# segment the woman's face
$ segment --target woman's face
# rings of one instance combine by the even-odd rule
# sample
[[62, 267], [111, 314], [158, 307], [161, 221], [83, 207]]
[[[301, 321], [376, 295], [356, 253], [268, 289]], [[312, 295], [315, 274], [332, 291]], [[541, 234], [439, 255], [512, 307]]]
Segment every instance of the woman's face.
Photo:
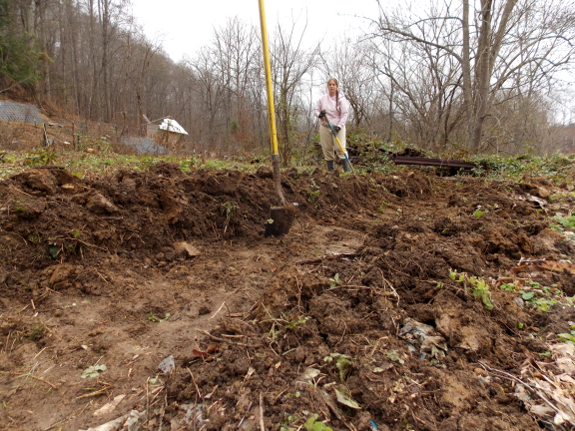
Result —
[[330, 96], [334, 96], [335, 95], [338, 88], [338, 86], [336, 82], [332, 80], [330, 80], [327, 85], [328, 87], [329, 94]]

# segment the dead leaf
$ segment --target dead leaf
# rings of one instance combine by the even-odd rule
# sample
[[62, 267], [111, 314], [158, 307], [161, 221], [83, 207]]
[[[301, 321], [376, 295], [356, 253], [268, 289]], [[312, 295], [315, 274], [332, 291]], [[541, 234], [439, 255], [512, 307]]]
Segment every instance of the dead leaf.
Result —
[[361, 409], [361, 407], [356, 401], [352, 399], [351, 395], [346, 387], [342, 385], [334, 388], [334, 390], [336, 393], [337, 401], [351, 408], [356, 409]]
[[106, 404], [99, 409], [94, 412], [94, 416], [98, 416], [103, 415], [109, 413], [115, 409], [116, 407], [126, 396], [125, 394], [122, 394], [115, 397], [114, 397], [113, 401], [110, 402]]
[[203, 358], [207, 358], [210, 354], [208, 352], [202, 351], [195, 349], [193, 349], [192, 352], [195, 357], [205, 359]]

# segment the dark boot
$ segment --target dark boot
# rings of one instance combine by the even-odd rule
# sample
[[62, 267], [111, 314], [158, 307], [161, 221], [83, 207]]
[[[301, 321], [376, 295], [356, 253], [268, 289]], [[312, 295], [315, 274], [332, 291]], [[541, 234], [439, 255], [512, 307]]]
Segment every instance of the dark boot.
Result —
[[330, 172], [334, 172], [334, 161], [332, 160], [330, 161], [326, 161], [327, 169]]
[[345, 159], [342, 159], [342, 164], [344, 172], [349, 173], [351, 172], [351, 166], [349, 161]]

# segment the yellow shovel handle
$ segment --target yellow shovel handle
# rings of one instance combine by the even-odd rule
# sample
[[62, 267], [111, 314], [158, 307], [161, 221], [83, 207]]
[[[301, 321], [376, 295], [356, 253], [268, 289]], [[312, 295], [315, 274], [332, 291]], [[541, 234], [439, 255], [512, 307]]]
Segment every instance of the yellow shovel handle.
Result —
[[262, 40], [266, 83], [268, 110], [268, 121], [269, 125], [271, 149], [273, 155], [279, 155], [275, 115], [273, 92], [271, 72], [269, 48], [265, 15], [264, 0], [259, 0], [260, 23]]

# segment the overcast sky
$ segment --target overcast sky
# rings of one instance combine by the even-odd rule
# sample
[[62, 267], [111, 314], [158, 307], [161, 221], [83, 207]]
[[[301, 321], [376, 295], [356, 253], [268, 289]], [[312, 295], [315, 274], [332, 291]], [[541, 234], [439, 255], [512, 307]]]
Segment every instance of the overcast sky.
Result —
[[[150, 40], [163, 40], [162, 45], [170, 57], [177, 62], [185, 55], [192, 57], [201, 46], [209, 45], [215, 28], [225, 27], [227, 20], [236, 16], [243, 22], [255, 24], [259, 30], [259, 0], [206, 0], [202, 1], [188, 0], [133, 0], [133, 12], [139, 22], [143, 27]], [[307, 15], [308, 28], [306, 32], [306, 38], [310, 43], [333, 39], [337, 33], [343, 30], [350, 36], [365, 24], [365, 20], [358, 17], [367, 17], [376, 18], [378, 14], [377, 0], [266, 0], [265, 5], [266, 22], [270, 35], [279, 19], [284, 25], [291, 25], [292, 22], [305, 23]]]

